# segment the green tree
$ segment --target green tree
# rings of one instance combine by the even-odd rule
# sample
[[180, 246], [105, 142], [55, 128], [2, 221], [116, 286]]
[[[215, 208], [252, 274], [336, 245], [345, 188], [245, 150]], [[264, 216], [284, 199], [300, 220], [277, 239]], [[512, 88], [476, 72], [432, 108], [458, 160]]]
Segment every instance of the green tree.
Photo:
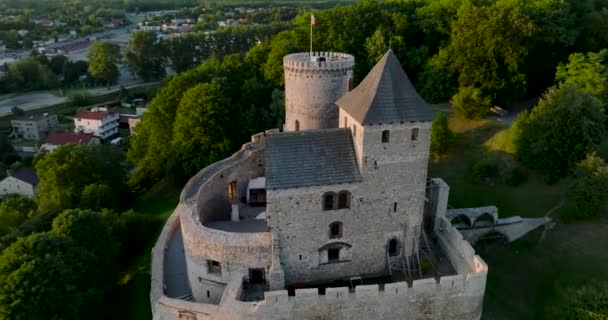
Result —
[[50, 88], [54, 86], [55, 82], [55, 77], [50, 70], [47, 65], [40, 63], [36, 57], [28, 57], [15, 63], [9, 64], [7, 76], [10, 80], [13, 87], [12, 90], [14, 91], [37, 90]]
[[551, 319], [564, 320], [602, 320], [608, 318], [608, 284], [604, 283], [596, 283], [592, 284], [587, 284], [575, 289], [573, 288], [559, 290], [562, 297], [561, 303], [556, 304], [551, 315]]
[[14, 148], [10, 140], [6, 135], [2, 134], [0, 134], [0, 161], [2, 162], [6, 162], [7, 158], [12, 155], [14, 154]]
[[500, 103], [511, 102], [524, 94], [526, 87], [526, 76], [522, 68], [527, 52], [527, 43], [534, 33], [536, 29], [533, 21], [523, 13], [521, 9], [515, 2], [507, 1], [498, 1], [490, 6], [476, 6], [469, 4], [463, 5], [458, 11], [457, 17], [452, 26], [451, 40], [448, 48], [444, 49], [450, 51], [449, 69], [452, 73], [459, 75], [458, 82], [461, 87], [473, 86], [482, 89], [485, 94], [492, 98], [494, 103]]
[[145, 81], [149, 81], [159, 79], [165, 76], [165, 51], [163, 47], [154, 32], [141, 31], [133, 33], [129, 42], [129, 49], [124, 56], [130, 69], [130, 70], [136, 74]]
[[453, 98], [453, 105], [454, 109], [459, 115], [469, 119], [477, 119], [484, 118], [490, 110], [491, 99], [483, 94], [481, 89], [480, 89], [469, 86], [467, 87], [461, 87], [458, 92]]
[[76, 243], [81, 247], [85, 248], [94, 254], [99, 264], [102, 264], [106, 270], [111, 267], [118, 253], [118, 244], [113, 237], [111, 225], [106, 217], [102, 213], [89, 210], [74, 209], [64, 211], [56, 217], [53, 221], [51, 233], [55, 235], [67, 237]]
[[566, 85], [559, 88], [554, 87], [549, 89], [538, 104], [529, 114], [525, 114], [519, 117], [514, 125], [518, 128], [518, 135], [515, 139], [516, 155], [521, 162], [530, 168], [536, 170], [549, 182], [554, 182], [566, 176], [575, 166], [581, 160], [600, 143], [601, 138], [605, 133], [605, 125], [606, 117], [602, 112], [602, 107], [600, 101], [588, 94], [580, 92], [576, 87]]
[[190, 177], [202, 168], [211, 163], [220, 160], [225, 157], [230, 149], [230, 142], [226, 130], [229, 126], [230, 113], [226, 106], [230, 102], [223, 94], [221, 85], [217, 82], [200, 84], [188, 90], [180, 102], [175, 122], [172, 145], [180, 157], [180, 170], [173, 170], [173, 174], [186, 178]]
[[98, 41], [91, 45], [87, 54], [87, 58], [89, 63], [88, 70], [89, 74], [96, 80], [106, 83], [115, 83], [119, 76], [119, 71], [117, 65], [121, 59], [121, 55], [119, 46], [108, 41]]
[[91, 252], [79, 246], [72, 240], [64, 236], [58, 236], [50, 234], [38, 233], [19, 239], [0, 254], [0, 313], [4, 319], [81, 319], [91, 317], [90, 311], [102, 301], [104, 287], [101, 282], [107, 279], [102, 271], [96, 264], [97, 260]]
[[111, 209], [116, 209], [119, 203], [119, 200], [110, 187], [104, 184], [91, 184], [86, 186], [82, 191], [80, 202], [81, 208], [87, 208], [92, 210]]
[[603, 101], [608, 103], [608, 49], [604, 49], [597, 53], [591, 52], [586, 54], [580, 53], [570, 54], [567, 65], [561, 64], [557, 67], [556, 78], [558, 82], [576, 86], [582, 92], [590, 94]]
[[33, 215], [36, 209], [36, 204], [31, 199], [19, 196], [10, 196], [2, 199], [0, 203], [0, 234], [4, 235], [11, 230], [20, 227], [23, 222]]
[[365, 48], [367, 55], [369, 65], [373, 65], [381, 59], [384, 54], [385, 54], [389, 47], [385, 40], [386, 31], [379, 27], [373, 34], [373, 35], [367, 38], [365, 42]]
[[126, 171], [123, 165], [124, 155], [120, 149], [111, 145], [83, 145], [69, 144], [60, 147], [43, 156], [35, 165], [40, 178], [38, 188], [37, 201], [41, 210], [46, 211], [54, 209], [64, 209], [71, 208], [78, 204], [84, 188], [91, 184], [105, 184], [119, 196], [125, 194], [125, 179]]
[[568, 179], [567, 188], [567, 195], [572, 208], [565, 213], [565, 218], [572, 219], [583, 219], [593, 217], [599, 214], [608, 199], [608, 168], [604, 160], [594, 153], [590, 153], [584, 160], [577, 164], [572, 177]]
[[61, 75], [63, 73], [64, 65], [68, 60], [67, 56], [61, 55], [55, 55], [50, 59], [49, 64], [51, 71], [57, 75]]
[[438, 113], [435, 117], [432, 124], [431, 138], [430, 149], [431, 156], [436, 158], [445, 153], [448, 149], [452, 139], [453, 139], [453, 133], [449, 127], [448, 118], [445, 113]]

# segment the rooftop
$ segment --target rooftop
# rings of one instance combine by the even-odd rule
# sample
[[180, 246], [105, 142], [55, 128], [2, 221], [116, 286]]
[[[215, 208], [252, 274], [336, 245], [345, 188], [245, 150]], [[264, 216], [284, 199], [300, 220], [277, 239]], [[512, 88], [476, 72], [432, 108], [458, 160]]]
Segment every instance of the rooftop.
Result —
[[362, 180], [357, 163], [355, 150], [350, 129], [344, 128], [336, 129], [311, 130], [273, 134], [268, 137], [266, 155], [266, 189], [281, 189], [358, 182]]
[[81, 133], [63, 132], [52, 132], [48, 134], [46, 141], [47, 144], [57, 145], [61, 145], [71, 143], [88, 143], [93, 138], [92, 134]]
[[39, 181], [39, 179], [37, 175], [33, 169], [29, 168], [21, 168], [11, 174], [11, 176], [15, 178], [30, 184], [33, 185], [37, 185]]
[[356, 120], [363, 125], [396, 123], [408, 121], [432, 121], [434, 114], [429, 105], [421, 98], [412, 84], [392, 50], [389, 50], [364, 79], [355, 89], [349, 92], [335, 103], [348, 113]]
[[101, 120], [103, 119], [110, 114], [114, 113], [110, 111], [80, 111], [75, 117], [75, 118], [82, 119], [97, 120]]

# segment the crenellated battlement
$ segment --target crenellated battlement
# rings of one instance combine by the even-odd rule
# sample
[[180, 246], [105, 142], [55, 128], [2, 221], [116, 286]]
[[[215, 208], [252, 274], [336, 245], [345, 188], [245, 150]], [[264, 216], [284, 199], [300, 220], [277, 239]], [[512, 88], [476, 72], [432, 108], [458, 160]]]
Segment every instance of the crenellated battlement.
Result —
[[327, 52], [313, 52], [313, 59], [318, 58], [325, 58], [325, 61], [315, 61], [310, 59], [310, 53], [297, 53], [288, 55], [284, 57], [283, 62], [284, 69], [286, 72], [299, 74], [300, 73], [326, 73], [339, 72], [339, 73], [351, 71], [353, 69], [355, 62], [354, 56], [345, 53]]
[[355, 288], [354, 292], [347, 287], [325, 288], [325, 294], [319, 294], [318, 289], [314, 288], [310, 289], [299, 289], [295, 290], [295, 296], [289, 296], [287, 290], [269, 291], [264, 293], [264, 303], [270, 307], [283, 305], [292, 303], [301, 304], [317, 305], [330, 300], [335, 303], [344, 302], [354, 302], [359, 300], [391, 298], [395, 296], [408, 297], [415, 297], [435, 292], [446, 292], [474, 294], [482, 294], [485, 287], [485, 274], [481, 274], [474, 274], [445, 276], [441, 277], [437, 280], [433, 278], [414, 280], [412, 286], [405, 282], [399, 282], [389, 283], [382, 285], [375, 284], [371, 285], [360, 285]]

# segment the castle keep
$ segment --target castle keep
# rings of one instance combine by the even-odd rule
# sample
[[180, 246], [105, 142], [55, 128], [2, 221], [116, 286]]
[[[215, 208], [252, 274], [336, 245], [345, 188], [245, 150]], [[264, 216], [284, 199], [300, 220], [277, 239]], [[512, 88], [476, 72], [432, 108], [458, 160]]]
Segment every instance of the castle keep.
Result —
[[427, 178], [431, 124], [434, 115], [429, 106], [417, 93], [393, 52], [389, 50], [356, 88], [351, 86], [354, 57], [341, 53], [297, 53], [284, 57], [286, 101], [286, 116], [283, 130], [271, 130], [256, 135], [235, 154], [204, 169], [191, 179], [182, 192], [180, 203], [166, 224], [152, 253], [152, 278], [151, 301], [155, 319], [439, 319], [480, 320], [488, 267], [446, 217], [449, 188], [442, 180]]

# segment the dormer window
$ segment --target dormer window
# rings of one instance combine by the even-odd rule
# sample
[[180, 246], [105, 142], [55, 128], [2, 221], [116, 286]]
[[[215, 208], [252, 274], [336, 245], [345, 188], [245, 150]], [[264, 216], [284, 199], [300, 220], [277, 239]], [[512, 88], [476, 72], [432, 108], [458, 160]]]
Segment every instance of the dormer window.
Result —
[[385, 130], [383, 131], [382, 132], [382, 143], [387, 143], [389, 142], [390, 134], [389, 130]]

